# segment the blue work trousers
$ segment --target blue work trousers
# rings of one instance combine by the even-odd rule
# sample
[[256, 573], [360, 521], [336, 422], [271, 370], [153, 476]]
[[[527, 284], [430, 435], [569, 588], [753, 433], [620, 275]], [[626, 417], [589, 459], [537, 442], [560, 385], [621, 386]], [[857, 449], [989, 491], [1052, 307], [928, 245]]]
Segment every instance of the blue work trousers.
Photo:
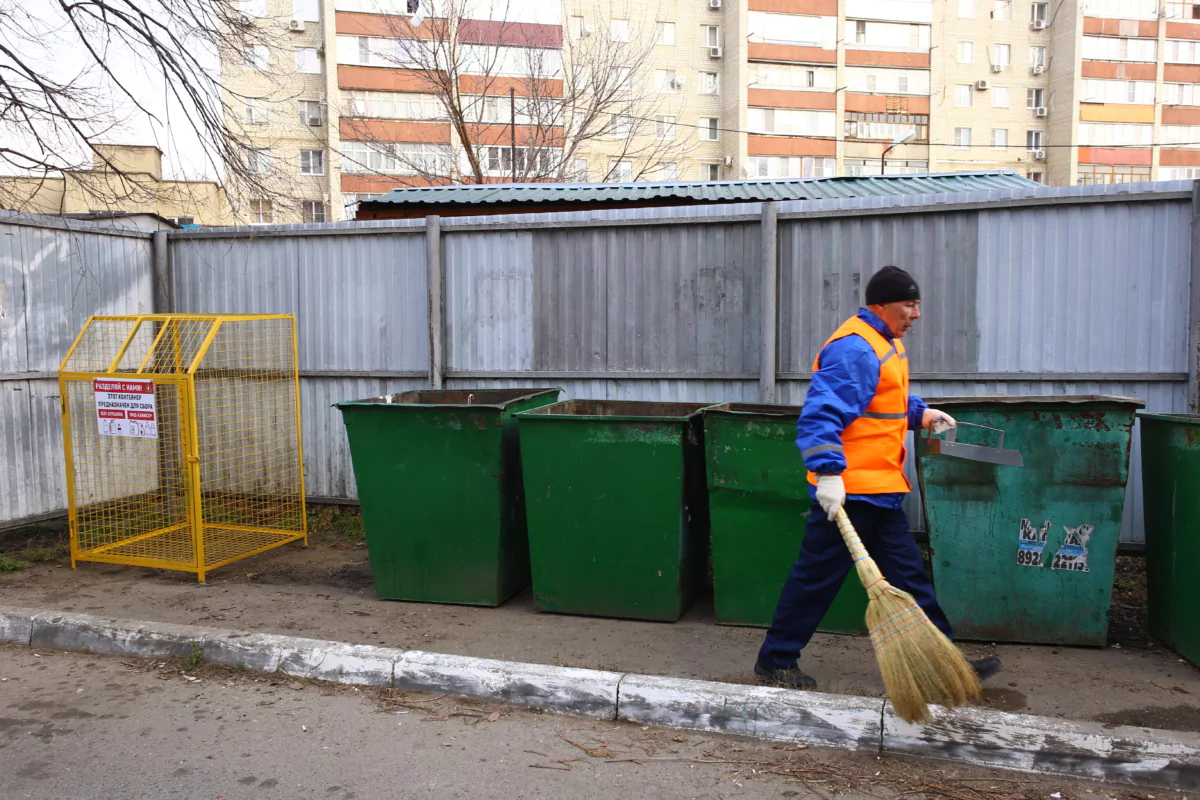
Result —
[[[836, 525], [817, 504], [813, 503], [800, 553], [783, 587], [772, 622], [759, 653], [759, 662], [770, 668], [797, 667], [800, 651], [807, 645], [821, 620], [832, 603], [852, 565], [849, 552]], [[890, 584], [912, 594], [931, 621], [948, 637], [953, 638], [951, 626], [937, 602], [931, 582], [925, 572], [922, 557], [902, 509], [888, 509], [863, 501], [848, 501], [844, 507], [865, 547]]]

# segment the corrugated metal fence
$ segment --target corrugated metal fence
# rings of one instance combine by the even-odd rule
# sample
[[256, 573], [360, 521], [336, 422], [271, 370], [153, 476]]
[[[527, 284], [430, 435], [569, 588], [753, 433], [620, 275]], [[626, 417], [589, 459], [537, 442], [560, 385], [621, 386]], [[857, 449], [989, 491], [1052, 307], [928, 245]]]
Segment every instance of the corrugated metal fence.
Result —
[[[908, 341], [917, 390], [927, 397], [988, 394], [1120, 394], [1144, 398], [1152, 410], [1187, 410], [1189, 393], [1189, 332], [1195, 328], [1192, 183], [1137, 185], [721, 206], [171, 232], [168, 261], [157, 269], [161, 311], [296, 312], [299, 320], [308, 491], [313, 497], [353, 499], [355, 487], [336, 401], [439, 384], [449, 387], [562, 386], [568, 396], [617, 399], [802, 402], [813, 356], [828, 333], [857, 307], [865, 278], [887, 262], [909, 267], [922, 284], [924, 317]], [[1133, 473], [1124, 540], [1142, 540], [1139, 479]], [[147, 247], [128, 256], [145, 292], [150, 287], [148, 240], [127, 239]], [[44, 508], [61, 507], [61, 477], [45, 489], [29, 487]], [[62, 338], [37, 345], [52, 356], [39, 369], [54, 370]], [[776, 358], [763, 360], [763, 330], [775, 331]], [[0, 521], [24, 515], [0, 500]], [[59, 446], [56, 437], [42, 445], [44, 456]], [[73, 269], [65, 260], [58, 266], [68, 281]]]

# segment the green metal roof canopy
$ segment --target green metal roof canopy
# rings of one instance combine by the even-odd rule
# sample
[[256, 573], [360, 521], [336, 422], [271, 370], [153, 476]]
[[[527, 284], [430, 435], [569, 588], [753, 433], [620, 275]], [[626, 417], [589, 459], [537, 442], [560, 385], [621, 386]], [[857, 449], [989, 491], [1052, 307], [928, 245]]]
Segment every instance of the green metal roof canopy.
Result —
[[1012, 171], [989, 171], [866, 177], [848, 177], [701, 182], [646, 182], [615, 184], [530, 183], [516, 184], [483, 184], [398, 188], [383, 195], [363, 200], [363, 204], [439, 204], [480, 205], [562, 203], [623, 203], [636, 204], [648, 201], [676, 200], [682, 203], [717, 203], [828, 199], [874, 196], [915, 195], [1030, 188], [1041, 186]]

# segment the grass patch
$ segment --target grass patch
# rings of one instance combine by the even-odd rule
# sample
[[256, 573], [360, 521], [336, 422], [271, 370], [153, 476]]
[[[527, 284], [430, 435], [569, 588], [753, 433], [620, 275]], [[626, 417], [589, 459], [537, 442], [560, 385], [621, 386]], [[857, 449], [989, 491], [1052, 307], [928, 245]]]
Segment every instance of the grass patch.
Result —
[[30, 563], [49, 563], [59, 561], [67, 555], [68, 549], [64, 544], [38, 544], [28, 546], [19, 553], [20, 558]]
[[365, 532], [360, 509], [352, 506], [311, 506], [309, 510], [309, 523], [310, 535], [319, 540], [324, 540], [334, 545], [359, 544], [365, 541]]
[[28, 566], [28, 562], [10, 558], [0, 553], [0, 573], [14, 572], [24, 569]]

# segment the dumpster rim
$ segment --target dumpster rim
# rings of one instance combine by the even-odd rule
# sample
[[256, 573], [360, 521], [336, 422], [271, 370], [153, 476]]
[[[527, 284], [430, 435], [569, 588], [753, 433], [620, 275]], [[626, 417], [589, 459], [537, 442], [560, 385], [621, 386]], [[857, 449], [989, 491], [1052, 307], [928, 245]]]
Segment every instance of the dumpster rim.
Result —
[[1176, 424], [1189, 425], [1200, 425], [1200, 413], [1192, 414], [1185, 412], [1152, 412], [1138, 411], [1135, 416], [1139, 420], [1147, 420], [1155, 422], [1168, 422]]
[[651, 401], [598, 400], [587, 398], [572, 398], [514, 414], [513, 417], [521, 421], [536, 420], [579, 421], [609, 421], [646, 423], [651, 422], [684, 423], [697, 419], [709, 405], [703, 402], [697, 403], [678, 402], [679, 405], [696, 405], [697, 407], [692, 413], [682, 416], [609, 415], [579, 414], [555, 414], [547, 413], [547, 409], [577, 401], [612, 403], [640, 402], [660, 402]]
[[[803, 405], [728, 402], [705, 407], [701, 411], [706, 418], [710, 416], [722, 416], [732, 419], [747, 419], [755, 417], [761, 417], [775, 420], [785, 417], [798, 417], [802, 413]], [[734, 406], [752, 407], [756, 410], [740, 410]], [[781, 409], [777, 412], [763, 409], [771, 408]]]
[[[503, 411], [511, 404], [530, 399], [553, 392], [559, 395], [565, 391], [562, 387], [530, 390], [530, 394], [516, 396], [502, 403], [474, 403], [470, 404], [458, 403], [409, 403], [375, 402], [376, 398], [365, 398], [347, 401], [340, 401], [330, 405], [339, 409], [343, 409], [347, 407], [362, 408], [388, 408], [451, 409], [495, 409]], [[423, 389], [410, 391], [440, 391]], [[478, 391], [498, 391], [494, 389], [482, 390]], [[376, 397], [387, 397], [393, 395], [380, 395]], [[455, 389], [450, 391], [471, 391]], [[393, 394], [405, 394], [401, 392]]]
[[1115, 395], [1033, 395], [1029, 396], [1015, 395], [957, 395], [944, 397], [922, 397], [932, 407], [936, 405], [951, 405], [982, 404], [986, 403], [1012, 405], [1031, 404], [1067, 404], [1080, 405], [1090, 403], [1102, 403], [1133, 406], [1142, 408], [1146, 407], [1146, 401], [1135, 397]]

